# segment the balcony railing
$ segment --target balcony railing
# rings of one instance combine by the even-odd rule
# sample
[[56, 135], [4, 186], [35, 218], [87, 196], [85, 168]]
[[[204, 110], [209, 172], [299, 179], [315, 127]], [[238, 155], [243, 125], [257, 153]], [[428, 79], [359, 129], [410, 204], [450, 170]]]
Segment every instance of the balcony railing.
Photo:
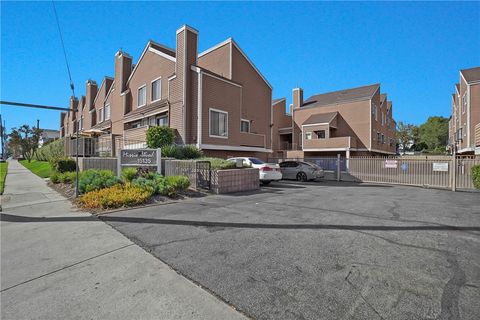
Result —
[[256, 147], [265, 148], [266, 142], [266, 136], [262, 134], [249, 133], [241, 132], [240, 135], [240, 144], [243, 146]]
[[335, 137], [324, 139], [303, 139], [303, 150], [308, 149], [333, 149], [346, 148], [344, 149], [351, 148], [356, 148], [356, 138], [349, 136], [343, 137]]

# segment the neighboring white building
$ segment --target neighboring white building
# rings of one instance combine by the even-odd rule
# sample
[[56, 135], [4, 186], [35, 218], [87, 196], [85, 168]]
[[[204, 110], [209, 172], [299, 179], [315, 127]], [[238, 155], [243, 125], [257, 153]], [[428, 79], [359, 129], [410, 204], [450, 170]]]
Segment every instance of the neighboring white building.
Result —
[[43, 131], [42, 130], [41, 136], [39, 140], [39, 147], [40, 149], [43, 145], [44, 144], [51, 140], [54, 140], [60, 138], [60, 132], [59, 130], [47, 129], [42, 129]]

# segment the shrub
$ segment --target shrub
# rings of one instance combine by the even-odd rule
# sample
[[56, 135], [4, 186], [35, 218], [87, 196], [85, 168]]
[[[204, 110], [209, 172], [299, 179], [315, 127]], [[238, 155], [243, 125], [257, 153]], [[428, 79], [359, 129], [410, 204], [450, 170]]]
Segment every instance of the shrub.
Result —
[[54, 170], [60, 172], [60, 173], [67, 172], [75, 171], [76, 169], [76, 163], [74, 159], [66, 157], [62, 157], [64, 158], [53, 158], [49, 160], [50, 163], [53, 169]]
[[480, 165], [474, 165], [471, 170], [472, 174], [472, 178], [474, 186], [476, 189], [480, 189]]
[[56, 172], [57, 171], [52, 171], [50, 175], [50, 181], [55, 184], [56, 184], [60, 182], [60, 173]]
[[130, 182], [137, 177], [137, 169], [135, 168], [126, 168], [122, 170], [121, 177], [123, 182]]
[[194, 145], [171, 145], [169, 146], [165, 146], [162, 150], [162, 157], [169, 157], [177, 159], [197, 159], [201, 157], [202, 156], [202, 152]]
[[184, 159], [197, 159], [201, 157], [202, 156], [202, 152], [194, 145], [185, 145], [181, 147], [183, 158]]
[[167, 183], [167, 184], [172, 185], [174, 189], [178, 192], [187, 190], [190, 185], [190, 181], [189, 181], [188, 177], [184, 176], [169, 176], [165, 178]]
[[[211, 158], [205, 157], [207, 158], [202, 158], [199, 160], [205, 161], [209, 161], [211, 165], [211, 169], [214, 170], [219, 170], [236, 169], [236, 162], [234, 161], [230, 161], [219, 158]], [[245, 168], [249, 168], [250, 166], [244, 163], [243, 166]]]
[[154, 126], [147, 129], [146, 135], [146, 139], [148, 148], [162, 148], [169, 145], [173, 145], [175, 138], [175, 130], [171, 128], [164, 126]]
[[71, 183], [75, 182], [76, 178], [76, 172], [66, 172], [62, 173], [55, 171], [53, 171], [50, 175], [50, 181], [55, 184], [62, 183]]
[[75, 182], [76, 178], [76, 172], [63, 172], [65, 173], [60, 173], [60, 177], [59, 175], [60, 181], [62, 183], [71, 183]]
[[190, 186], [190, 182], [188, 178], [184, 176], [174, 176], [164, 177], [156, 173], [149, 173], [145, 175], [135, 179], [132, 182], [133, 185], [148, 190], [154, 194], [159, 194], [165, 196], [172, 197], [176, 196], [180, 192], [185, 191]]
[[103, 189], [89, 192], [79, 198], [79, 205], [87, 209], [112, 208], [127, 207], [142, 204], [149, 200], [152, 194], [150, 190], [135, 186], [128, 183], [124, 185], [117, 185]]
[[105, 188], [111, 187], [120, 182], [118, 178], [114, 175], [112, 171], [108, 170], [98, 170], [90, 169], [83, 172], [79, 180], [79, 193], [85, 193]]
[[37, 149], [36, 152], [35, 156], [36, 160], [43, 161], [50, 161], [55, 158], [59, 158], [64, 157], [64, 140], [65, 139], [61, 138], [48, 143]]

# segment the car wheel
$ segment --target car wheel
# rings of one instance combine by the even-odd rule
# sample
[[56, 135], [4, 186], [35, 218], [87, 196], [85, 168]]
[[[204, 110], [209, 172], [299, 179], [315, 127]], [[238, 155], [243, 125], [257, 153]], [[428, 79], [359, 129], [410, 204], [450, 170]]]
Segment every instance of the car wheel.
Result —
[[261, 181], [262, 185], [267, 185], [271, 183], [271, 181]]
[[308, 180], [307, 177], [307, 175], [303, 172], [299, 172], [296, 177], [298, 181], [300, 181], [304, 182]]

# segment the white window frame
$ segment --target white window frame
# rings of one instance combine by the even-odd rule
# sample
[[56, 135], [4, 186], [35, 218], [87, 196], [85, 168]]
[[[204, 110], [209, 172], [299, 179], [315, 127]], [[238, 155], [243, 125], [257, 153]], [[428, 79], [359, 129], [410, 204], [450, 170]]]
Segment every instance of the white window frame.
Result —
[[[250, 120], [245, 119], [241, 119], [240, 124], [240, 132], [245, 133], [250, 133], [251, 131], [251, 124]], [[248, 124], [248, 131], [242, 131], [242, 122], [247, 122]]]
[[[106, 104], [103, 108], [103, 113], [104, 113], [103, 117], [104, 121], [110, 120], [111, 118], [111, 106], [109, 102], [108, 104]], [[107, 119], [106, 114], [107, 106], [109, 111], [108, 117]]]
[[104, 108], [102, 107], [103, 108], [99, 108], [99, 119], [98, 123], [102, 123], [104, 120], [105, 122], [104, 117]]
[[[158, 101], [162, 99], [162, 86], [161, 77], [159, 77], [151, 81], [151, 97], [152, 103]], [[154, 93], [153, 86], [154, 83], [156, 82], [158, 81], [160, 85], [159, 88], [159, 98], [155, 99], [154, 100], [153, 93]]]
[[312, 132], [308, 131], [309, 132], [305, 132], [305, 136], [304, 139], [307, 140], [311, 140], [313, 139], [313, 135]]
[[[146, 99], [147, 101], [147, 95], [146, 84], [143, 85], [139, 87], [138, 86], [137, 93], [137, 108], [139, 108], [145, 106], [147, 102]], [[140, 94], [140, 90], [143, 88], [145, 88], [145, 99], [144, 104], [140, 105], [139, 102]]]
[[[228, 139], [229, 135], [229, 124], [228, 126], [229, 119], [229, 115], [227, 111], [225, 111], [213, 108], [209, 108], [209, 137], [219, 138]], [[211, 133], [212, 126], [211, 125], [211, 120], [212, 111], [215, 112], [226, 114], [226, 136], [215, 135]]]

